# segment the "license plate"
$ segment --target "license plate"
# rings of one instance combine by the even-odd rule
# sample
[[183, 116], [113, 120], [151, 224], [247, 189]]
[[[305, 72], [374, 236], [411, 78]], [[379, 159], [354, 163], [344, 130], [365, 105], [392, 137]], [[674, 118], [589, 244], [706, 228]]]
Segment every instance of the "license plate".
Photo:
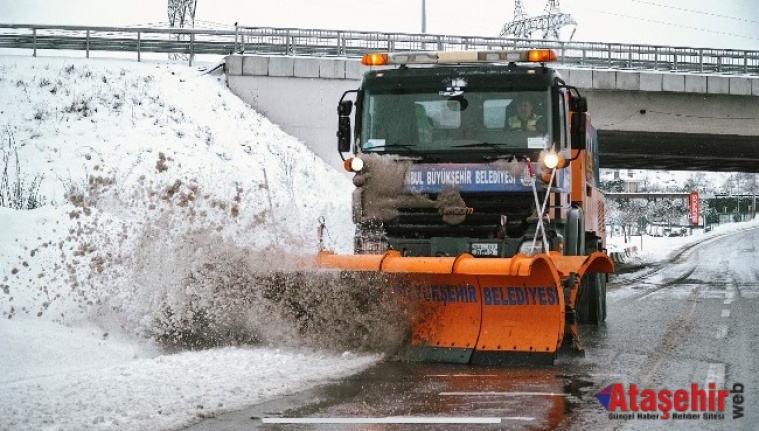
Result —
[[475, 256], [498, 256], [498, 244], [492, 243], [473, 243], [472, 246], [472, 254]]

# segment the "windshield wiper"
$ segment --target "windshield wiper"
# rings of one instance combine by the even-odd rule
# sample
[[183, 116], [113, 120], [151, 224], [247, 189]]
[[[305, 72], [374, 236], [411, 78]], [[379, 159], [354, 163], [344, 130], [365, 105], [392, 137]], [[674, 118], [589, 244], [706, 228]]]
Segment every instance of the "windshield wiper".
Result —
[[438, 162], [441, 160], [439, 158], [425, 152], [421, 152], [415, 149], [412, 145], [398, 144], [387, 144], [385, 145], [379, 145], [373, 146], [364, 150], [371, 153], [376, 149], [387, 149], [400, 148], [404, 149], [411, 155], [421, 160], [426, 160], [432, 162]]
[[363, 148], [364, 152], [365, 151], [371, 152], [377, 149], [384, 149], [401, 148], [406, 150], [410, 153], [414, 155], [422, 157], [423, 155], [422, 153], [413, 148], [413, 146], [401, 144], [387, 144], [385, 145], [378, 145], [372, 146], [368, 148]]
[[490, 147], [500, 149], [508, 149], [508, 147], [505, 147], [505, 143], [497, 143], [481, 142], [476, 143], [462, 144], [450, 146], [453, 148], [482, 147]]

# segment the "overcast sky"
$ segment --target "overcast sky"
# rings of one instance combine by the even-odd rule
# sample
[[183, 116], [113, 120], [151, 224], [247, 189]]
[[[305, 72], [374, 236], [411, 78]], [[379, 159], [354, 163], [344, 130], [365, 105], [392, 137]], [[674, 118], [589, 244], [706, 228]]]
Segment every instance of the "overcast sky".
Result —
[[[759, 11], [754, 0], [564, 0], [559, 3], [563, 12], [572, 14], [579, 23], [573, 40], [747, 49], [759, 50]], [[197, 0], [196, 20], [253, 26], [362, 30], [417, 33], [421, 31], [421, 0]], [[167, 0], [0, 0], [0, 23], [15, 23], [101, 25], [128, 25], [167, 22]], [[513, 18], [514, 0], [427, 0], [427, 33], [458, 35], [498, 36], [501, 26]], [[529, 16], [541, 14], [546, 0], [523, 0]]]

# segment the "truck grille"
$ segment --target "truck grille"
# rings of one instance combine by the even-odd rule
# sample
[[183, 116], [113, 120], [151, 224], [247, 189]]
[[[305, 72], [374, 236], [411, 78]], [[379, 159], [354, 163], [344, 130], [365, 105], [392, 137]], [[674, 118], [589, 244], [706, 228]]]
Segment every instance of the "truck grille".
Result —
[[465, 193], [461, 194], [466, 206], [474, 210], [472, 214], [468, 215], [463, 223], [456, 225], [451, 225], [444, 223], [438, 210], [434, 208], [398, 208], [400, 216], [394, 221], [385, 223], [385, 228], [390, 236], [415, 237], [422, 238], [434, 236], [456, 236], [467, 235], [475, 237], [490, 234], [500, 228], [501, 222], [501, 216], [505, 216], [511, 222], [524, 220], [534, 212], [534, 196], [530, 193], [511, 193], [491, 193], [487, 194]]

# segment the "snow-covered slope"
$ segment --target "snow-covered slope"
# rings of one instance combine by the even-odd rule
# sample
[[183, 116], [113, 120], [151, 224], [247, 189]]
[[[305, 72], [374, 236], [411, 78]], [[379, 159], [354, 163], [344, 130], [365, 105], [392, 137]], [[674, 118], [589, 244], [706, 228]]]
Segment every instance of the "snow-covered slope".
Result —
[[[185, 222], [186, 215], [222, 223], [226, 233], [245, 232], [245, 243], [261, 248], [284, 243], [313, 250], [316, 243], [315, 232], [318, 217], [323, 216], [337, 229], [344, 230], [350, 222], [350, 183], [328, 167], [301, 143], [284, 133], [231, 94], [220, 80], [183, 66], [62, 59], [39, 60], [26, 57], [4, 57], [0, 62], [0, 84], [3, 90], [0, 120], [6, 140], [10, 132], [15, 141], [24, 175], [44, 174], [41, 195], [62, 204], [71, 188], [85, 195], [85, 205], [124, 217], [145, 218], [145, 211], [158, 212], [168, 205], [185, 207], [187, 211], [175, 211]], [[351, 232], [339, 238], [338, 248], [347, 247]], [[276, 234], [270, 231], [271, 222], [276, 225]]]
[[[17, 181], [15, 156], [25, 187], [40, 178], [39, 197], [49, 204], [33, 211], [0, 208], [0, 364], [0, 429], [160, 429], [180, 426], [216, 412], [236, 408], [363, 369], [381, 358], [366, 347], [393, 347], [403, 332], [379, 323], [393, 310], [382, 300], [348, 298], [330, 285], [283, 286], [286, 297], [295, 296], [314, 306], [308, 329], [284, 302], [258, 284], [273, 271], [295, 269], [293, 256], [314, 254], [318, 246], [316, 231], [321, 216], [327, 225], [326, 246], [343, 253], [351, 248], [350, 182], [297, 141], [248, 107], [225, 88], [223, 77], [206, 75], [188, 67], [125, 61], [0, 56], [0, 133], [3, 154], [10, 154], [8, 180]], [[354, 313], [357, 299], [369, 309]]]

